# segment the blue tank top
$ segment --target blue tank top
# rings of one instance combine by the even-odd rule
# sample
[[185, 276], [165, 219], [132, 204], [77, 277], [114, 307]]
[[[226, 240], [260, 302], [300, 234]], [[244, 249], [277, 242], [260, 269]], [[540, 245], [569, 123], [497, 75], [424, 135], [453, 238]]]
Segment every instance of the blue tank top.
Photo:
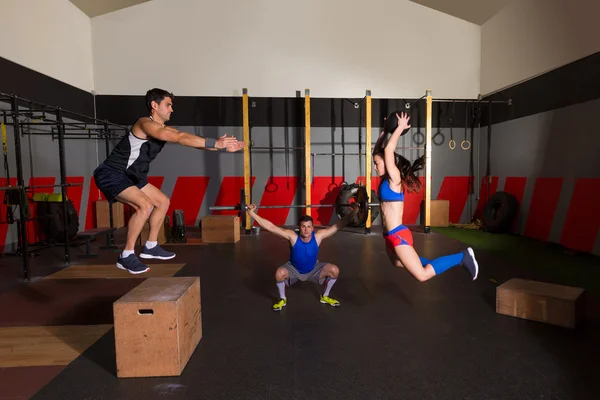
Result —
[[378, 196], [380, 202], [393, 201], [404, 201], [404, 192], [397, 192], [392, 190], [389, 185], [389, 181], [386, 179], [381, 182], [378, 189]]
[[290, 248], [290, 263], [297, 269], [299, 273], [304, 274], [312, 271], [316, 264], [318, 253], [318, 245], [313, 231], [311, 239], [308, 243], [302, 241], [299, 235], [293, 247]]

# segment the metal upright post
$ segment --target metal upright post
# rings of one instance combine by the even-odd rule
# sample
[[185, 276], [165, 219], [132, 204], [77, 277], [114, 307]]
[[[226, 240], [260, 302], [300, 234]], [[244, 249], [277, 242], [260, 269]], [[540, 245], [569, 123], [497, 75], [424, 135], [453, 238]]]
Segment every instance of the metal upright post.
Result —
[[[113, 209], [111, 204], [109, 204], [109, 225], [111, 229], [108, 233], [106, 238], [106, 242], [105, 246], [100, 247], [106, 249], [113, 249], [117, 247], [114, 245], [113, 230], [114, 226], [113, 217]], [[108, 125], [108, 121], [106, 119], [104, 126], [105, 132], [105, 149], [107, 158], [110, 153], [110, 137]]]
[[426, 132], [425, 155], [425, 198], [424, 211], [425, 215], [424, 222], [424, 232], [429, 234], [431, 231], [430, 227], [431, 215], [431, 190], [432, 178], [431, 174], [432, 168], [431, 162], [432, 158], [432, 99], [431, 90], [426, 90]]
[[[246, 145], [244, 148], [244, 155], [243, 159], [244, 169], [244, 195], [246, 204], [250, 204], [252, 187], [251, 182], [251, 174], [250, 135], [249, 104], [249, 96], [247, 88], [243, 88], [242, 95], [243, 128], [243, 139]], [[243, 213], [241, 214], [246, 217], [241, 221], [247, 235], [251, 234], [251, 221], [249, 213]]]
[[61, 190], [63, 210], [64, 238], [64, 244], [65, 264], [69, 264], [70, 260], [69, 241], [69, 233], [68, 229], [69, 219], [69, 215], [67, 209], [66, 179], [65, 154], [64, 142], [65, 128], [62, 113], [62, 109], [58, 106], [56, 115], [57, 119], [59, 154], [59, 161], [61, 185]]
[[[25, 206], [22, 202], [27, 202], [27, 198], [25, 190], [21, 152], [21, 147], [20, 126], [18, 116], [19, 112], [18, 108], [17, 97], [13, 94], [11, 97], [11, 105], [14, 131], [15, 151], [17, 171], [17, 186], [23, 188], [21, 193], [19, 193], [20, 197], [19, 205], [20, 220], [18, 224], [20, 233], [21, 247], [24, 277], [25, 281], [30, 281], [28, 245], [27, 234], [27, 216], [25, 212]], [[24, 193], [24, 197], [20, 195]]]
[[311, 186], [312, 182], [311, 177], [312, 175], [310, 159], [311, 161], [311, 128], [310, 89], [305, 89], [305, 161], [305, 205], [309, 206], [305, 210], [306, 215], [311, 216], [311, 207], [310, 209], [312, 193], [311, 192]]
[[[365, 113], [366, 125], [366, 135], [365, 168], [365, 184], [368, 201], [374, 201], [371, 197], [371, 163], [372, 129], [372, 103], [371, 90], [366, 90], [366, 109]], [[365, 225], [365, 234], [369, 234], [371, 230], [372, 220], [371, 222], [372, 214], [371, 206], [368, 209], [367, 219]]]

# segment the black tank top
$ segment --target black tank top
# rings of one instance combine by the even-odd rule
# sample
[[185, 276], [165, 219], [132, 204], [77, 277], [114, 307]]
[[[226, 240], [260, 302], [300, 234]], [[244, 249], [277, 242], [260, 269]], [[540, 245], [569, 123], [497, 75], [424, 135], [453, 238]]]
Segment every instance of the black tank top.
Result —
[[[146, 182], [150, 164], [160, 152], [167, 142], [153, 138], [143, 139], [139, 138], [133, 134], [132, 129], [120, 140], [107, 158], [103, 163], [122, 172], [135, 183]], [[136, 120], [132, 126], [135, 125]]]

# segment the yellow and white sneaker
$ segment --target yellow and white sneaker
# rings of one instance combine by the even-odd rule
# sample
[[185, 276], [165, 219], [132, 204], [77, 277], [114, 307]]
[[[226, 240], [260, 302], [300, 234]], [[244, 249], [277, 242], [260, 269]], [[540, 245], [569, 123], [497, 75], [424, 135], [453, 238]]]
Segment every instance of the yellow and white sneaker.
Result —
[[273, 311], [281, 311], [283, 307], [285, 307], [287, 302], [286, 299], [280, 299], [278, 302], [273, 305]]
[[340, 306], [340, 302], [328, 296], [322, 296], [321, 294], [320, 301], [320, 302], [324, 304], [328, 304], [331, 306], [336, 307]]

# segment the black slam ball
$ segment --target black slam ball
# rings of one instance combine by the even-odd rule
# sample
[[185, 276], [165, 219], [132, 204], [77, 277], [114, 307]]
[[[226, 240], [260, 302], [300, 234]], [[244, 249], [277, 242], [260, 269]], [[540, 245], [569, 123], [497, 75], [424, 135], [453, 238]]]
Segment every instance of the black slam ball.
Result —
[[[393, 112], [387, 117], [384, 128], [386, 134], [392, 134], [396, 129], [398, 125], [398, 119], [397, 114], [401, 116], [401, 111], [397, 111]], [[410, 128], [407, 128], [402, 132], [400, 136], [404, 135], [408, 132]]]

